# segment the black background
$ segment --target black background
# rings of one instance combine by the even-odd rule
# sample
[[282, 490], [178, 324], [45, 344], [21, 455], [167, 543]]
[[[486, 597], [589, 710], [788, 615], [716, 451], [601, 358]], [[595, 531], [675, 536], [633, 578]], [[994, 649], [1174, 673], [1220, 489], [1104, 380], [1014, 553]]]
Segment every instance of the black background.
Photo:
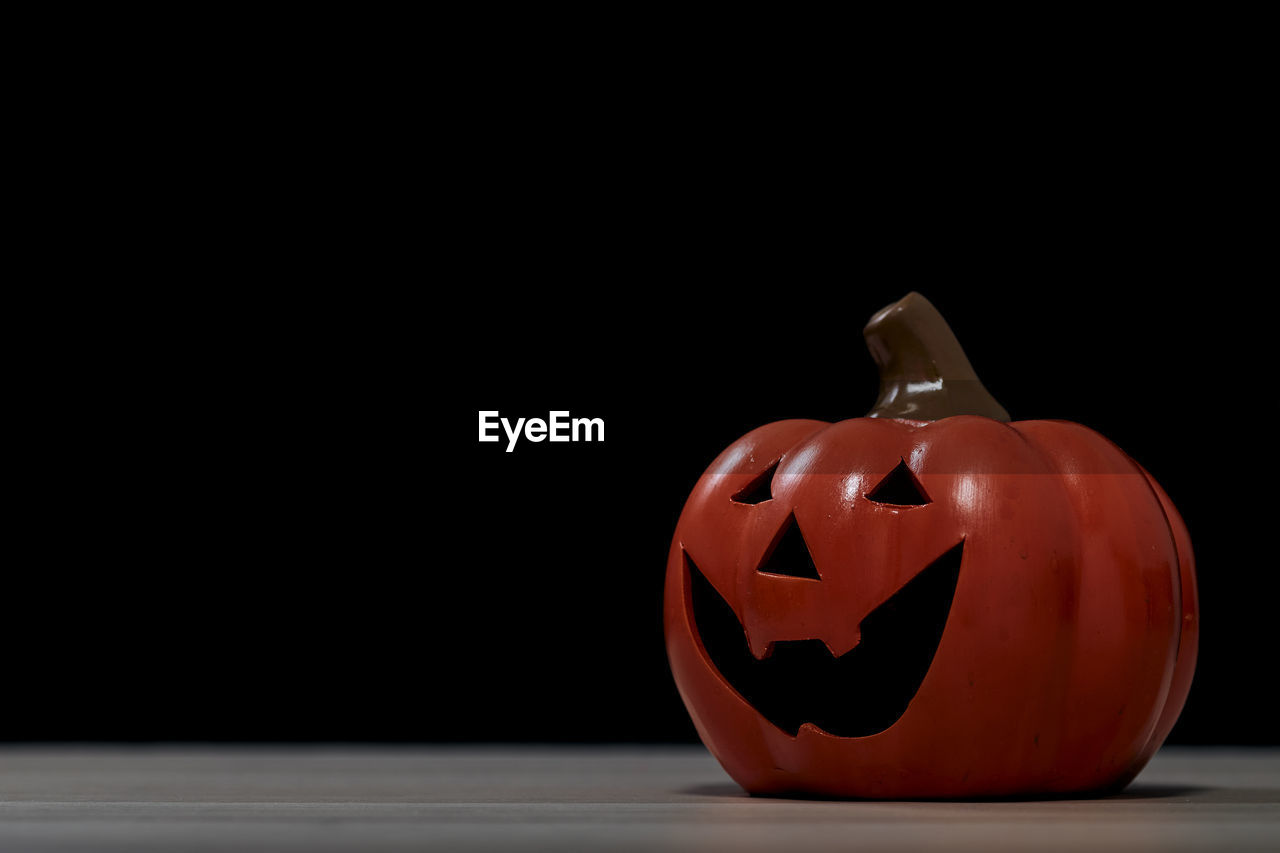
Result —
[[[592, 125], [598, 135], [525, 142], [458, 129], [453, 158], [431, 164], [450, 188], [423, 181], [411, 201], [398, 192], [341, 205], [306, 176], [272, 187], [290, 206], [227, 204], [204, 219], [212, 231], [155, 220], [144, 244], [109, 229], [77, 246], [79, 267], [125, 271], [168, 288], [54, 296], [30, 317], [41, 340], [22, 351], [17, 370], [14, 506], [0, 636], [7, 665], [2, 737], [13, 740], [687, 741], [694, 735], [667, 671], [661, 632], [662, 577], [669, 539], [687, 493], [717, 452], [749, 429], [780, 417], [838, 419], [863, 415], [876, 398], [877, 377], [860, 335], [867, 317], [911, 289], [927, 295], [949, 320], [987, 387], [1015, 417], [1081, 421], [1111, 438], [1154, 474], [1183, 513], [1197, 552], [1202, 614], [1201, 664], [1173, 742], [1277, 743], [1269, 701], [1278, 596], [1273, 540], [1274, 331], [1257, 250], [1269, 239], [1248, 206], [1248, 167], [1200, 139], [1134, 130], [1117, 109], [1101, 134], [1055, 125], [1047, 112], [985, 145], [886, 134], [871, 151], [812, 126], [784, 149], [692, 133], [690, 112], [675, 137], [613, 115]], [[514, 419], [563, 410], [607, 422], [604, 444], [478, 444], [475, 413], [484, 408]]]

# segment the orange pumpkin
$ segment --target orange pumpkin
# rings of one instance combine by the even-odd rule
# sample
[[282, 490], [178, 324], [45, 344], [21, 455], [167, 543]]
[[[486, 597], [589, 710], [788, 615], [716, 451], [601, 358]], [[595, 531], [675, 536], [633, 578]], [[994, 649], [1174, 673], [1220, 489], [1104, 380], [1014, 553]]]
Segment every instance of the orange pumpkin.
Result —
[[880, 399], [869, 416], [835, 423], [791, 419], [756, 428], [726, 449], [702, 476], [683, 510], [670, 551], [665, 588], [665, 639], [675, 681], [702, 740], [734, 779], [752, 793], [879, 798], [975, 797], [1118, 790], [1135, 776], [1163, 741], [1181, 711], [1195, 666], [1198, 626], [1191, 539], [1173, 504], [1148, 473], [1108, 440], [1083, 426], [1061, 421], [1012, 421], [985, 391], [940, 315], [915, 293], [874, 316], [865, 333], [883, 375]]

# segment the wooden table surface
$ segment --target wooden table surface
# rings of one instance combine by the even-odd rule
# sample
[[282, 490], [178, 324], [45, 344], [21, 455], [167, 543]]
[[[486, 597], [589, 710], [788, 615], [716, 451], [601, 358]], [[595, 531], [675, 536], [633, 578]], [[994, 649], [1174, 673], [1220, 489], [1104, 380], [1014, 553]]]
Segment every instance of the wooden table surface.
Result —
[[789, 853], [812, 850], [1149, 850], [1280, 851], [1280, 750], [1166, 748], [1126, 792], [1110, 799], [1013, 802], [879, 803], [756, 799], [745, 796], [701, 747], [611, 748], [412, 747], [4, 746], [0, 748], [0, 851], [380, 850], [607, 850], [711, 850]]

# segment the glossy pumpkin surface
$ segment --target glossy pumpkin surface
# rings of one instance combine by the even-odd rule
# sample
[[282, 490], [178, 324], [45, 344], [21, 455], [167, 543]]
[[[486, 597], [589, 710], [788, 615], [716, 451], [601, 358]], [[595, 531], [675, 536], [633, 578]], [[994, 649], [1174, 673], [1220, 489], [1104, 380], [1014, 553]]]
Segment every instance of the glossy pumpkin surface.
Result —
[[1063, 421], [1007, 422], [971, 413], [930, 420], [870, 417], [832, 423], [793, 419], [761, 426], [727, 448], [699, 480], [679, 520], [669, 554], [665, 591], [665, 639], [673, 676], [701, 738], [734, 779], [752, 793], [879, 798], [935, 798], [1098, 792], [1120, 789], [1136, 775], [1171, 730], [1190, 688], [1199, 629], [1190, 538], [1175, 508], [1154, 480], [1114, 444], [1086, 427]]

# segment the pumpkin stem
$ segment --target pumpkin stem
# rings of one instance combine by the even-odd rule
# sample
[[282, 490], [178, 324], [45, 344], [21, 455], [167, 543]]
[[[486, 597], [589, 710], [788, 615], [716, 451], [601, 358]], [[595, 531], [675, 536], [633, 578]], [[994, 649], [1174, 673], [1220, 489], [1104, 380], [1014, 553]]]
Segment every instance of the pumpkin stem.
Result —
[[1004, 422], [1011, 420], [1009, 414], [982, 385], [954, 334], [942, 316], [930, 302], [918, 293], [912, 292], [876, 313], [863, 330], [867, 346], [880, 371], [880, 394], [868, 417], [897, 418], [932, 421], [956, 415], [978, 415]]

